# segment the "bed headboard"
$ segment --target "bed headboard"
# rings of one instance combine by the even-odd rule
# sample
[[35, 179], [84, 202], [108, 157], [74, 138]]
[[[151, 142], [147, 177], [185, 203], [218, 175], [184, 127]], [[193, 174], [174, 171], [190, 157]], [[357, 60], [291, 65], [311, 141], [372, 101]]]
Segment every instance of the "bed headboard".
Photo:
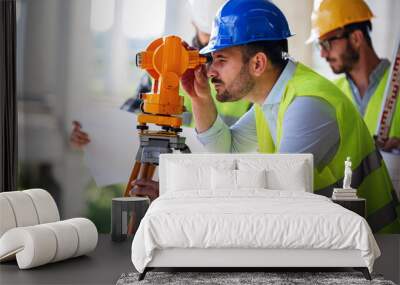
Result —
[[[304, 164], [306, 173], [305, 182], [306, 187], [305, 191], [313, 193], [313, 154], [255, 154], [227, 154], [205, 153], [203, 154], [160, 154], [159, 167], [160, 195], [166, 192], [170, 177], [169, 178], [168, 171], [169, 167], [173, 164], [179, 164], [181, 163], [197, 165], [201, 164], [210, 165], [215, 165], [222, 161], [231, 161], [235, 165], [235, 169], [238, 169], [238, 165], [244, 165], [248, 162], [251, 163], [256, 162], [272, 166], [279, 165], [290, 168], [292, 165]], [[291, 177], [285, 176], [286, 179], [291, 179]]]

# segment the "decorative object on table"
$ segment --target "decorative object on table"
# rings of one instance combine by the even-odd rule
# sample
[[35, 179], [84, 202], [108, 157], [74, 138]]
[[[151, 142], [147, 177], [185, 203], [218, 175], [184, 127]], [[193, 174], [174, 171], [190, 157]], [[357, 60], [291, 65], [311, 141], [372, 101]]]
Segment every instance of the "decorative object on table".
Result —
[[334, 188], [332, 196], [332, 199], [341, 199], [345, 200], [354, 199], [358, 199], [357, 194], [357, 189], [351, 188], [352, 168], [351, 170], [352, 163], [349, 156], [346, 160], [345, 163], [345, 167], [343, 183], [343, 188]]
[[135, 196], [133, 197], [121, 197], [112, 199], [112, 212], [111, 237], [113, 241], [123, 241], [129, 238], [133, 237], [139, 225], [141, 220], [145, 214], [149, 206], [150, 202], [149, 198], [145, 197], [139, 197]]
[[54, 200], [48, 192], [42, 189], [28, 189], [30, 190], [7, 192], [0, 193], [0, 209], [1, 213], [0, 234], [0, 262], [12, 260], [16, 259], [20, 269], [26, 269], [83, 255], [95, 249], [98, 239], [98, 235], [96, 227], [90, 220], [83, 218], [77, 218], [61, 221], [58, 210]]
[[351, 182], [352, 172], [351, 168], [352, 164], [350, 158], [351, 157], [347, 157], [346, 161], [345, 162], [345, 170], [344, 175], [343, 188], [346, 189], [351, 189]]
[[138, 277], [139, 273], [133, 273], [122, 274], [116, 284], [119, 285], [136, 285], [155, 284], [162, 285], [191, 284], [195, 281], [198, 284], [211, 284], [215, 285], [236, 284], [244, 285], [259, 284], [311, 284], [324, 284], [328, 285], [345, 284], [350, 284], [354, 285], [361, 284], [394, 285], [396, 284], [389, 280], [385, 280], [382, 275], [372, 274], [373, 281], [366, 281], [363, 277], [362, 273], [358, 272], [281, 272], [277, 269], [278, 272], [149, 272], [147, 278], [138, 282]]

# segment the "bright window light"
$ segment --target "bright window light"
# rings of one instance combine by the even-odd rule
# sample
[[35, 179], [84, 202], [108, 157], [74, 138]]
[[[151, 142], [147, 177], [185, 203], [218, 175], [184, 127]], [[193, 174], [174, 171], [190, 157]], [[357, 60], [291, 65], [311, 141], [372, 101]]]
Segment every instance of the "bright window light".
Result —
[[320, 5], [322, 1], [323, 0], [314, 0], [314, 10], [317, 10]]
[[166, 0], [151, 0], [153, 1], [143, 0], [138, 1], [136, 0], [123, 0], [123, 13], [122, 17], [123, 23], [123, 31], [126, 36], [132, 38], [147, 38], [161, 35], [163, 33], [166, 14]]
[[[115, 0], [91, 0], [91, 27], [93, 31], [99, 32], [103, 32], [109, 30], [113, 24], [114, 18]], [[134, 2], [136, 1], [131, 1]]]

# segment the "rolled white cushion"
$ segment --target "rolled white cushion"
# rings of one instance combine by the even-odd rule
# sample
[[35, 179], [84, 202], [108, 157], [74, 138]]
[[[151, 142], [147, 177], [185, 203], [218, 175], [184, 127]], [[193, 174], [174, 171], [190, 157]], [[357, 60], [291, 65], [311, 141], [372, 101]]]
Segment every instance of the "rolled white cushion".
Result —
[[79, 239], [78, 234], [74, 227], [69, 223], [65, 221], [60, 221], [58, 222], [43, 224], [43, 226], [48, 228], [52, 230], [56, 237], [57, 245], [56, 252], [54, 257], [50, 262], [55, 262], [73, 257], [78, 249], [78, 243]]
[[90, 220], [82, 218], [69, 219], [71, 220], [60, 221], [48, 224], [44, 224], [27, 227], [20, 227], [8, 230], [0, 239], [0, 261], [8, 260], [16, 256], [17, 262], [20, 269], [26, 269], [46, 264], [47, 263], [54, 262], [88, 253], [96, 247], [98, 239], [97, 229]]
[[57, 244], [56, 237], [51, 229], [48, 228], [41, 225], [35, 225], [37, 226], [21, 227], [15, 228], [8, 231], [0, 238], [0, 260], [8, 259], [16, 254], [17, 263], [20, 269], [26, 269], [42, 265], [51, 262], [56, 253]]
[[8, 230], [16, 227], [16, 221], [13, 210], [7, 198], [1, 195], [0, 196], [0, 237]]
[[54, 222], [60, 220], [59, 212], [56, 204], [53, 198], [50, 193], [42, 189], [30, 189], [22, 191], [29, 195], [33, 202], [36, 209], [37, 215], [38, 213], [39, 224]]
[[42, 189], [28, 189], [30, 190], [6, 192], [0, 193], [0, 237], [8, 230], [15, 227], [27, 226], [58, 221], [60, 218], [57, 206], [51, 195], [46, 191]]
[[17, 227], [20, 227], [36, 225], [39, 223], [38, 215], [36, 209], [32, 200], [30, 196], [22, 191], [13, 191], [7, 192], [0, 193], [1, 196], [5, 197], [9, 201], [14, 213]]
[[78, 247], [74, 256], [74, 257], [82, 255], [87, 253], [95, 249], [97, 245], [98, 239], [98, 234], [96, 226], [90, 220], [83, 218], [75, 218], [64, 221], [74, 226], [77, 231], [79, 240], [78, 241]]

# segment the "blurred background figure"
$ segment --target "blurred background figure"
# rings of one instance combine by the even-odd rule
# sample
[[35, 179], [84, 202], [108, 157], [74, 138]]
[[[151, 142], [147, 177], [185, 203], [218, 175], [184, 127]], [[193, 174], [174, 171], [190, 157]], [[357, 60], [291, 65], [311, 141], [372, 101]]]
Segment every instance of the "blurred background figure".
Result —
[[[372, 21], [374, 14], [364, 0], [354, 0], [350, 2], [343, 0], [323, 0], [312, 15], [312, 23], [313, 27], [309, 41], [318, 41], [320, 49], [320, 54], [328, 63], [333, 72], [342, 76], [335, 80], [336, 84], [354, 104], [364, 120], [372, 136], [377, 136], [379, 128], [380, 119], [386, 96], [386, 87], [391, 70], [390, 61], [386, 58], [379, 57], [376, 51], [370, 34], [373, 28]], [[398, 99], [394, 111], [389, 132], [389, 138], [384, 142], [378, 142], [380, 148], [384, 157], [389, 170], [392, 170], [392, 179], [400, 197], [400, 173], [400, 104]], [[400, 40], [399, 35], [396, 40]]]

